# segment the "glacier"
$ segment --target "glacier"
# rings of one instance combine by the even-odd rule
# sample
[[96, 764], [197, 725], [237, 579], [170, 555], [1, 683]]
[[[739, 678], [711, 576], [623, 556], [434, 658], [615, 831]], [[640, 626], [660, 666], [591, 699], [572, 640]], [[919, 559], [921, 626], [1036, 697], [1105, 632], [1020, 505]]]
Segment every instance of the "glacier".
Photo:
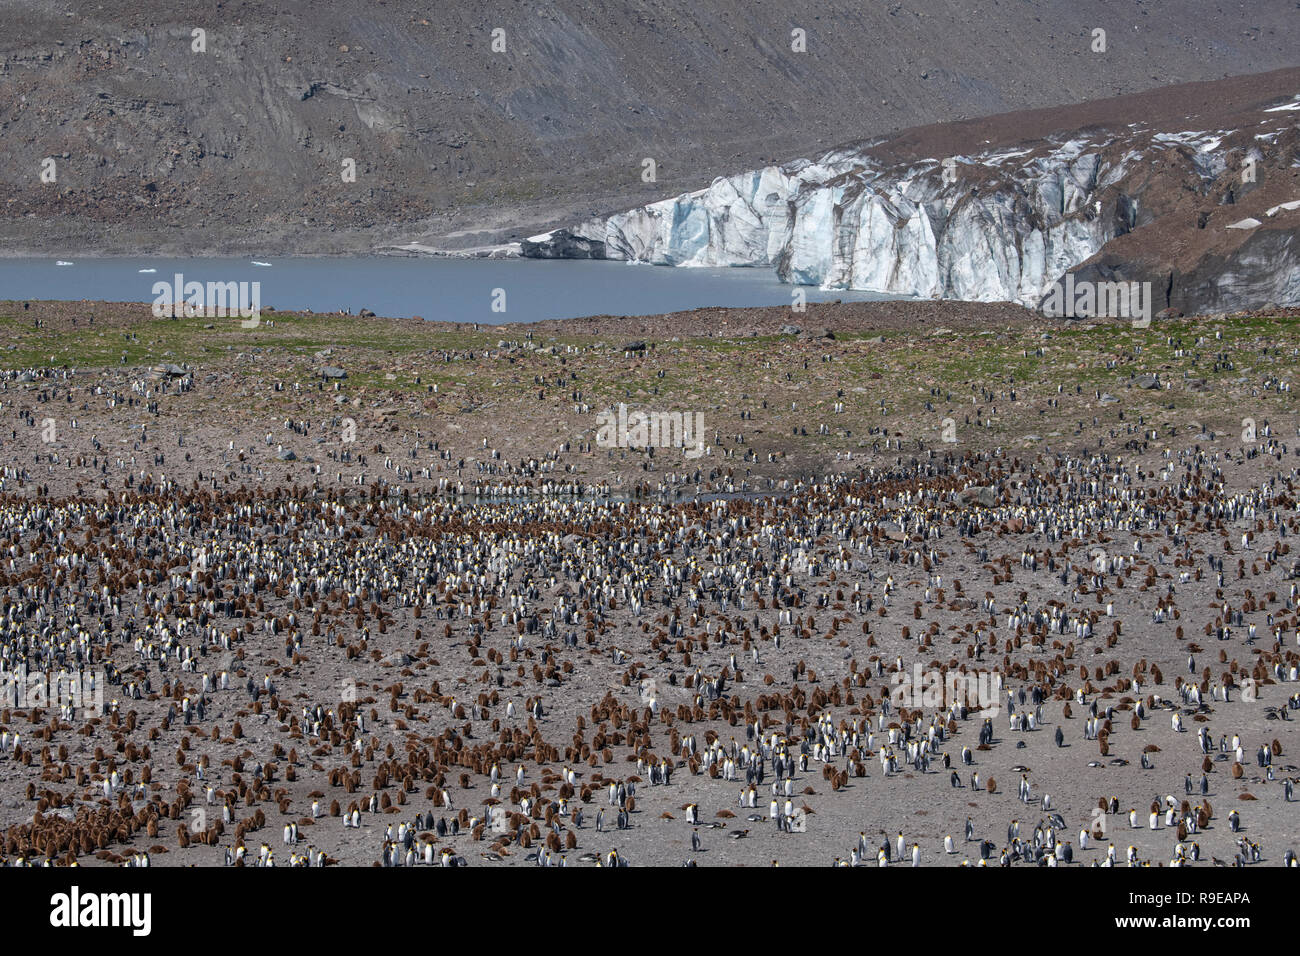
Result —
[[1227, 166], [1216, 133], [1195, 131], [1152, 135], [1131, 129], [1124, 134], [1061, 137], [955, 157], [890, 163], [875, 159], [870, 145], [832, 150], [815, 160], [802, 159], [715, 179], [708, 187], [523, 240], [522, 255], [540, 258], [604, 258], [683, 267], [769, 267], [782, 281], [830, 290], [860, 290], [893, 295], [983, 301], [1013, 301], [1033, 307], [1063, 274], [1092, 256], [1111, 240], [1133, 229], [1142, 213], [1140, 198], [1126, 192], [1126, 177], [1141, 165], [1170, 167], [1205, 184]]

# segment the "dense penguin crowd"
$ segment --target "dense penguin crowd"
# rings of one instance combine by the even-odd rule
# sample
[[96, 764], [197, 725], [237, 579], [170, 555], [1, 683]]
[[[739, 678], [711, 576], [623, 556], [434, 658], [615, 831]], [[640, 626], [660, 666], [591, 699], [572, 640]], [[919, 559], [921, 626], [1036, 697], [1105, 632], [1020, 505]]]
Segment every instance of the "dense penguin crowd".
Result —
[[1299, 708], [1295, 472], [1267, 471], [1272, 454], [1230, 457], [1191, 445], [1142, 464], [1111, 456], [1022, 458], [1000, 451], [918, 456], [832, 478], [790, 482], [777, 493], [702, 494], [691, 498], [558, 494], [489, 501], [388, 489], [134, 490], [97, 499], [6, 496], [0, 503], [0, 784], [7, 795], [1, 856], [7, 865], [191, 862], [248, 866], [682, 863], [1001, 864], [1293, 863], [1294, 712]]

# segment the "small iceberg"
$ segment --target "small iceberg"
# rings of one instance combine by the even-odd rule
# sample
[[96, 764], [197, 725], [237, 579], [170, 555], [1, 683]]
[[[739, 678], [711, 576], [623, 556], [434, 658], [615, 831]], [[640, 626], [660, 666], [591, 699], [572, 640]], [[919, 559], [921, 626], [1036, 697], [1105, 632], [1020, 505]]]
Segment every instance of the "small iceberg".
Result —
[[265, 267], [270, 267], [271, 263], [268, 262], [256, 261], [255, 260], [250, 263], [254, 266]]
[[144, 269], [139, 269], [137, 273], [144, 274], [150, 274], [158, 272], [156, 268], [146, 268]]
[[55, 264], [58, 266], [71, 266], [75, 263], [69, 261], [57, 260]]

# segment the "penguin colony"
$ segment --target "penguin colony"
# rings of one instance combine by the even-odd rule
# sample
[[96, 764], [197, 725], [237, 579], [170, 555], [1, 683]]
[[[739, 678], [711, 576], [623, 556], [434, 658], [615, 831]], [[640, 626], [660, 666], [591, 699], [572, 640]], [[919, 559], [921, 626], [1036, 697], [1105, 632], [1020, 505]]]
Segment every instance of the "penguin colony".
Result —
[[[77, 684], [81, 700], [0, 698], [0, 862], [7, 866], [648, 865], [1296, 866], [1300, 628], [1295, 453], [1264, 433], [1254, 446], [1183, 442], [1110, 454], [883, 448], [840, 474], [743, 481], [731, 467], [700, 467], [621, 497], [548, 479], [522, 494], [476, 499], [433, 481], [422, 491], [386, 484], [243, 487], [213, 480], [183, 487], [138, 466], [124, 488], [54, 495], [7, 471], [0, 492], [0, 689], [44, 674], [47, 687]], [[918, 666], [927, 674], [972, 678], [984, 700], [894, 694]], [[549, 458], [483, 475], [497, 493], [563, 468]]]
[[[101, 674], [102, 705], [6, 706], [0, 714], [0, 775], [9, 801], [1, 850], [6, 865], [215, 863], [308, 866], [340, 861], [396, 866], [526, 862], [544, 866], [646, 862], [651, 842], [681, 849], [682, 862], [726, 864], [744, 841], [774, 861], [883, 865], [1283, 863], [1292, 847], [1261, 840], [1260, 800], [1278, 814], [1295, 814], [1292, 726], [1300, 706], [1299, 587], [1285, 553], [1296, 526], [1294, 473], [1230, 493], [1216, 456], [1191, 449], [1171, 455], [1160, 477], [1104, 456], [1033, 462], [994, 452], [930, 459], [792, 487], [790, 494], [681, 502], [554, 500], [486, 504], [415, 496], [308, 497], [287, 489], [214, 498], [204, 493], [51, 500], [8, 497], [0, 508], [3, 673]], [[941, 672], [992, 671], [995, 700], [894, 703], [890, 689], [914, 660]], [[908, 832], [868, 833], [861, 821], [894, 816]], [[999, 489], [990, 507], [973, 499], [974, 487]], [[892, 810], [914, 800], [925, 816]]]

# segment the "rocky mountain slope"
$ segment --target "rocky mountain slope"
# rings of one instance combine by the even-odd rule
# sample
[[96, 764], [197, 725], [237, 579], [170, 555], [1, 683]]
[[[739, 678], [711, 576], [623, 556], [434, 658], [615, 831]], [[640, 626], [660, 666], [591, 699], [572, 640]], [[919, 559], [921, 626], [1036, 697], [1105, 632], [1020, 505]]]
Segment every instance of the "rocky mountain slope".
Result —
[[772, 268], [786, 282], [907, 295], [1036, 305], [1065, 272], [1076, 270], [1076, 279], [1151, 281], [1157, 308], [1197, 311], [1300, 302], [1300, 138], [1295, 123], [1300, 114], [1300, 70], [1198, 85], [1053, 112], [996, 117], [979, 127], [981, 140], [936, 126], [900, 138], [841, 147], [815, 157], [718, 178], [705, 188], [525, 240], [524, 255], [609, 258], [678, 266], [752, 266]]
[[[85, 6], [58, 0], [10, 0], [0, 35], [0, 252], [342, 252], [413, 240], [448, 249], [519, 238], [549, 226], [648, 202], [727, 174], [814, 153], [850, 138], [887, 135], [906, 127], [1057, 104], [1294, 65], [1295, 3], [1186, 0], [1177, 4], [1091, 0], [889, 0], [812, 0], [794, 7], [765, 0], [624, 0], [549, 0], [427, 4], [406, 0], [259, 4], [182, 0], [164, 5], [111, 0]], [[57, 160], [57, 183], [39, 179], [45, 158]], [[806, 31], [806, 53], [791, 50], [794, 29]], [[645, 158], [656, 161], [655, 182], [641, 181]], [[341, 179], [346, 159], [356, 161], [356, 183]], [[1093, 30], [1106, 30], [1106, 51], [1094, 52]], [[495, 29], [503, 30], [504, 51], [491, 51]], [[197, 29], [204, 30], [204, 53], [194, 50]]]

